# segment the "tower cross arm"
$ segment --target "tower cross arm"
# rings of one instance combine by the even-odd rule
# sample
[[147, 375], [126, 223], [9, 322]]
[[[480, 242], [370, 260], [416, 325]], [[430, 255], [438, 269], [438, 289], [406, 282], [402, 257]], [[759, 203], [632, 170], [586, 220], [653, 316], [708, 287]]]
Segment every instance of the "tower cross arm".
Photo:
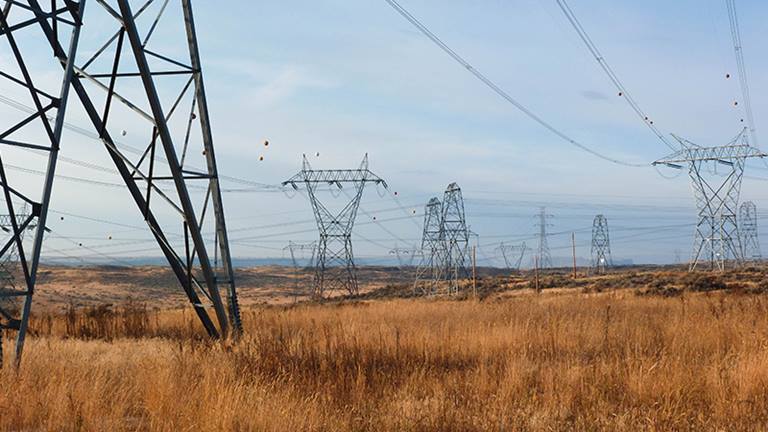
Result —
[[663, 158], [653, 162], [653, 165], [661, 165], [676, 166], [676, 164], [705, 161], [716, 161], [729, 164], [734, 160], [758, 157], [762, 158], [768, 156], [757, 148], [746, 144], [735, 144], [715, 147], [690, 147], [679, 150]]
[[284, 186], [290, 185], [296, 188], [299, 183], [320, 183], [335, 184], [339, 186], [343, 183], [374, 183], [383, 185], [385, 188], [388, 187], [386, 181], [367, 169], [359, 169], [355, 170], [343, 169], [334, 169], [330, 170], [302, 170], [281, 184]]

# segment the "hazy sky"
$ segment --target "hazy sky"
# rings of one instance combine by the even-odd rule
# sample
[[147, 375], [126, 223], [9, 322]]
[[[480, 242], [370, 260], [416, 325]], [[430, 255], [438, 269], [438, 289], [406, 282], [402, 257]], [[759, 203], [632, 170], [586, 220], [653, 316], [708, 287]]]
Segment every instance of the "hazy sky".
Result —
[[[491, 91], [429, 41], [382, 0], [355, 1], [195, 2], [196, 18], [220, 172], [230, 176], [276, 185], [300, 170], [303, 152], [317, 168], [354, 168], [367, 151], [371, 170], [387, 180], [404, 208], [371, 187], [363, 199], [355, 247], [359, 256], [386, 258], [390, 247], [418, 244], [423, 204], [455, 180], [464, 189], [468, 222], [480, 237], [482, 262], [497, 263], [494, 250], [499, 241], [534, 243], [534, 216], [540, 205], [548, 205], [555, 234], [549, 241], [555, 257], [569, 254], [570, 231], [576, 231], [579, 256], [589, 256], [589, 228], [596, 213], [605, 213], [612, 229], [614, 257], [642, 262], [672, 262], [678, 249], [684, 260], [689, 252], [695, 215], [688, 177], [665, 179], [652, 168], [630, 168], [609, 163], [577, 149], [534, 122]], [[401, 0], [401, 4], [472, 64], [528, 108], [576, 140], [609, 157], [647, 164], [671, 152], [643, 124], [611, 85], [553, 0], [479, 1], [439, 1]], [[638, 103], [665, 134], [673, 132], [704, 146], [724, 144], [739, 132], [744, 112], [733, 104], [741, 99], [724, 0], [571, 1], [570, 5], [593, 40]], [[310, 206], [300, 195], [290, 199], [281, 193], [226, 192], [225, 200], [235, 257], [277, 257], [288, 240], [309, 241], [316, 237]], [[142, 225], [141, 217], [123, 190], [58, 180], [52, 207], [56, 210], [131, 225]], [[738, 0], [743, 45], [758, 135], [768, 127], [763, 119], [768, 110], [766, 62], [760, 42], [768, 39], [768, 3]], [[51, 228], [108, 256], [157, 255], [147, 233], [53, 214]], [[62, 146], [62, 155], [109, 166], [103, 145], [68, 132]], [[741, 198], [755, 201], [760, 210], [766, 201], [765, 180], [745, 179]], [[117, 177], [62, 163], [59, 174], [117, 182]], [[90, 259], [94, 253], [53, 237], [50, 247]], [[747, 175], [768, 178], [766, 167], [760, 161], [749, 163]], [[87, 127], [78, 108], [73, 108], [68, 121]], [[0, 83], [0, 94], [9, 94], [7, 83]], [[666, 169], [664, 175], [680, 174]]]

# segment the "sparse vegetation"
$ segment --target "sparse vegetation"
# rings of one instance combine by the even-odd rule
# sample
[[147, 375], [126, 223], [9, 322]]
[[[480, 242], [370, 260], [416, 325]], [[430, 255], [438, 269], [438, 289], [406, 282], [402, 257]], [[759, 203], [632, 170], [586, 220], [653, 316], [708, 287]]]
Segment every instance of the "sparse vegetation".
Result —
[[689, 291], [699, 292], [703, 292], [717, 290], [723, 290], [727, 287], [725, 282], [721, 276], [716, 274], [698, 273], [688, 273], [682, 278], [682, 282], [685, 289]]
[[0, 429], [5, 430], [366, 430], [438, 430], [753, 430], [768, 424], [768, 299], [761, 296], [732, 296], [727, 293], [687, 293], [674, 298], [632, 295], [633, 290], [586, 296], [575, 290], [529, 293], [494, 301], [395, 300], [249, 309], [245, 314], [246, 336], [236, 345], [209, 344], [201, 335], [194, 317], [186, 311], [150, 311], [140, 306], [81, 310], [35, 318], [36, 336], [30, 339], [19, 375], [6, 366], [0, 375]]

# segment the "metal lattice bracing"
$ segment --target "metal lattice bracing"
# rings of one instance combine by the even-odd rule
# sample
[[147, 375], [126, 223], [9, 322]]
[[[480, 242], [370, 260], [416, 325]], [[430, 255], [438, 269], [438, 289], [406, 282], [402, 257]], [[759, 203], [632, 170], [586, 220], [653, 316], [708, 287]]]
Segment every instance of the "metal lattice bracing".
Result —
[[[75, 65], [68, 60], [76, 55], [81, 27], [84, 2], [60, 1], [46, 2], [44, 7], [37, 1], [7, 1], [0, 2], [0, 75], [4, 90], [1, 97], [4, 104], [25, 108], [14, 112], [4, 111], [0, 114], [0, 184], [2, 188], [3, 212], [8, 215], [3, 226], [9, 235], [0, 247], [0, 257], [4, 262], [7, 257], [18, 258], [22, 276], [15, 281], [13, 289], [3, 291], [0, 295], [0, 334], [5, 330], [16, 331], [15, 355], [16, 365], [20, 361], [32, 303], [49, 205], [69, 94], [69, 84]], [[23, 169], [41, 171], [46, 174], [41, 182], [8, 170], [23, 164]], [[27, 229], [35, 229], [31, 245], [24, 245], [23, 236]], [[23, 206], [29, 206], [30, 212], [26, 214], [19, 211]], [[46, 55], [40, 55], [40, 49], [45, 49]]]
[[751, 201], [746, 201], [741, 204], [739, 208], [739, 231], [741, 240], [742, 254], [743, 260], [756, 261], [760, 261], [762, 258], [758, 234], [758, 215], [756, 205]]
[[[351, 295], [357, 295], [359, 291], [352, 248], [352, 231], [362, 195], [366, 184], [371, 183], [387, 187], [386, 182], [368, 169], [368, 157], [366, 153], [359, 168], [347, 170], [313, 170], [305, 155], [303, 159], [302, 170], [287, 181], [283, 182], [283, 186], [289, 185], [298, 190], [301, 185], [307, 190], [320, 234], [315, 269], [315, 281], [313, 289], [314, 296], [321, 298], [337, 292], [345, 292]], [[330, 210], [318, 197], [319, 187], [325, 185], [341, 189], [347, 184], [354, 186], [354, 193], [339, 212]]]
[[[26, 286], [25, 276], [20, 258], [19, 250], [15, 242], [0, 257], [0, 315], [2, 315], [4, 321], [12, 320], [13, 316], [17, 316], [21, 308], [20, 299], [24, 297]], [[4, 244], [14, 237], [13, 220], [25, 220], [30, 216], [23, 211], [13, 217], [9, 215], [0, 215], [0, 228]], [[0, 326], [0, 367], [2, 367], [3, 337], [3, 326]], [[23, 230], [19, 235], [19, 239], [23, 242], [25, 233]], [[28, 230], [34, 229], [34, 227], [30, 227]]]
[[743, 259], [738, 228], [737, 211], [741, 186], [746, 158], [765, 157], [765, 154], [747, 143], [746, 128], [729, 144], [716, 147], [701, 147], [675, 136], [683, 148], [653, 164], [664, 165], [681, 170], [684, 164], [688, 166], [689, 175], [692, 183], [698, 218], [694, 233], [694, 241], [689, 270], [694, 271], [701, 262], [708, 262], [710, 269], [724, 270], [728, 262], [739, 263]]
[[[7, 321], [19, 330], [17, 353], [21, 351], [34, 284], [66, 104], [68, 88], [72, 93], [70, 103], [77, 97], [93, 127], [94, 138], [101, 142], [126, 186], [128, 194], [138, 208], [207, 332], [212, 337], [228, 336], [231, 328], [240, 330], [240, 320], [203, 79], [191, 1], [145, 0], [135, 10], [129, 0], [98, 0], [85, 12], [85, 1], [53, 1], [54, 10], [44, 9], [36, 0], [4, 2], [1, 35], [13, 47], [13, 33], [34, 26], [38, 41], [47, 41], [54, 56], [48, 69], [37, 72], [47, 78], [54, 72], [63, 73], [61, 91], [55, 92], [38, 90], [20, 65], [21, 80], [11, 72], [7, 78], [28, 88], [34, 109], [26, 123], [42, 123], [45, 140], [43, 145], [14, 140], [14, 145], [49, 153], [47, 173], [41, 199], [26, 198], [9, 187], [5, 192], [10, 214], [15, 214], [10, 207], [15, 199], [31, 204], [31, 218], [38, 218], [30, 265], [24, 252], [20, 253], [27, 280], [27, 298], [20, 321]], [[23, 65], [23, 50], [14, 48], [16, 63]], [[227, 306], [221, 298], [220, 291], [226, 291]], [[203, 236], [204, 228], [214, 235]], [[29, 220], [18, 226], [30, 225]]]
[[445, 275], [443, 263], [445, 262], [445, 244], [442, 238], [442, 204], [436, 196], [430, 199], [425, 207], [421, 251], [422, 258], [417, 270], [414, 286], [414, 290], [423, 294], [428, 295], [437, 293], [440, 281], [444, 279]]
[[598, 274], [604, 273], [606, 269], [612, 266], [611, 252], [609, 234], [608, 223], [607, 219], [604, 215], [600, 214], [594, 217], [592, 231], [591, 253], [592, 261], [591, 266], [594, 272]]
[[547, 229], [553, 225], [547, 221], [552, 218], [552, 215], [546, 213], [546, 209], [542, 206], [538, 215], [536, 216], [538, 220], [535, 225], [538, 229], [537, 235], [538, 237], [538, 248], [536, 257], [539, 268], [548, 268], [552, 267], [552, 259], [548, 244], [548, 238]]
[[467, 266], [470, 262], [469, 251], [469, 232], [466, 222], [464, 204], [461, 190], [456, 183], [451, 183], [444, 193], [442, 205], [441, 239], [444, 243], [444, 269], [448, 286], [448, 294], [459, 292], [459, 280], [470, 277], [470, 272]]

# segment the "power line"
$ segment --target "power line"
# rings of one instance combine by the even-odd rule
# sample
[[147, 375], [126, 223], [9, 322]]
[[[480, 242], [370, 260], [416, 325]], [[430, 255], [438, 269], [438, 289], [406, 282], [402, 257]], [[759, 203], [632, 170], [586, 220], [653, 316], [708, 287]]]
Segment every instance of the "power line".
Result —
[[668, 147], [673, 150], [677, 150], [656, 127], [654, 123], [644, 111], [639, 106], [635, 100], [629, 93], [626, 88], [605, 59], [585, 30], [565, 0], [556, 0], [560, 8], [572, 26], [600, 66], [612, 82], [619, 92], [619, 96], [623, 97], [647, 127]]
[[751, 104], [751, 100], [744, 60], [743, 51], [737, 13], [736, 10], [735, 0], [726, 0], [729, 18], [730, 29], [736, 58], [737, 68], [743, 101], [742, 102], [746, 115], [751, 138], [753, 145], [758, 146], [757, 138], [753, 114]]
[[642, 164], [632, 163], [624, 161], [604, 155], [580, 143], [552, 125], [523, 105], [478, 70], [452, 49], [395, 0], [385, 0], [389, 5], [428, 38], [453, 59], [484, 84], [498, 95], [514, 106], [520, 111], [543, 127], [567, 142], [576, 147], [599, 158], [615, 164], [631, 167], [648, 167], [648, 164]]

